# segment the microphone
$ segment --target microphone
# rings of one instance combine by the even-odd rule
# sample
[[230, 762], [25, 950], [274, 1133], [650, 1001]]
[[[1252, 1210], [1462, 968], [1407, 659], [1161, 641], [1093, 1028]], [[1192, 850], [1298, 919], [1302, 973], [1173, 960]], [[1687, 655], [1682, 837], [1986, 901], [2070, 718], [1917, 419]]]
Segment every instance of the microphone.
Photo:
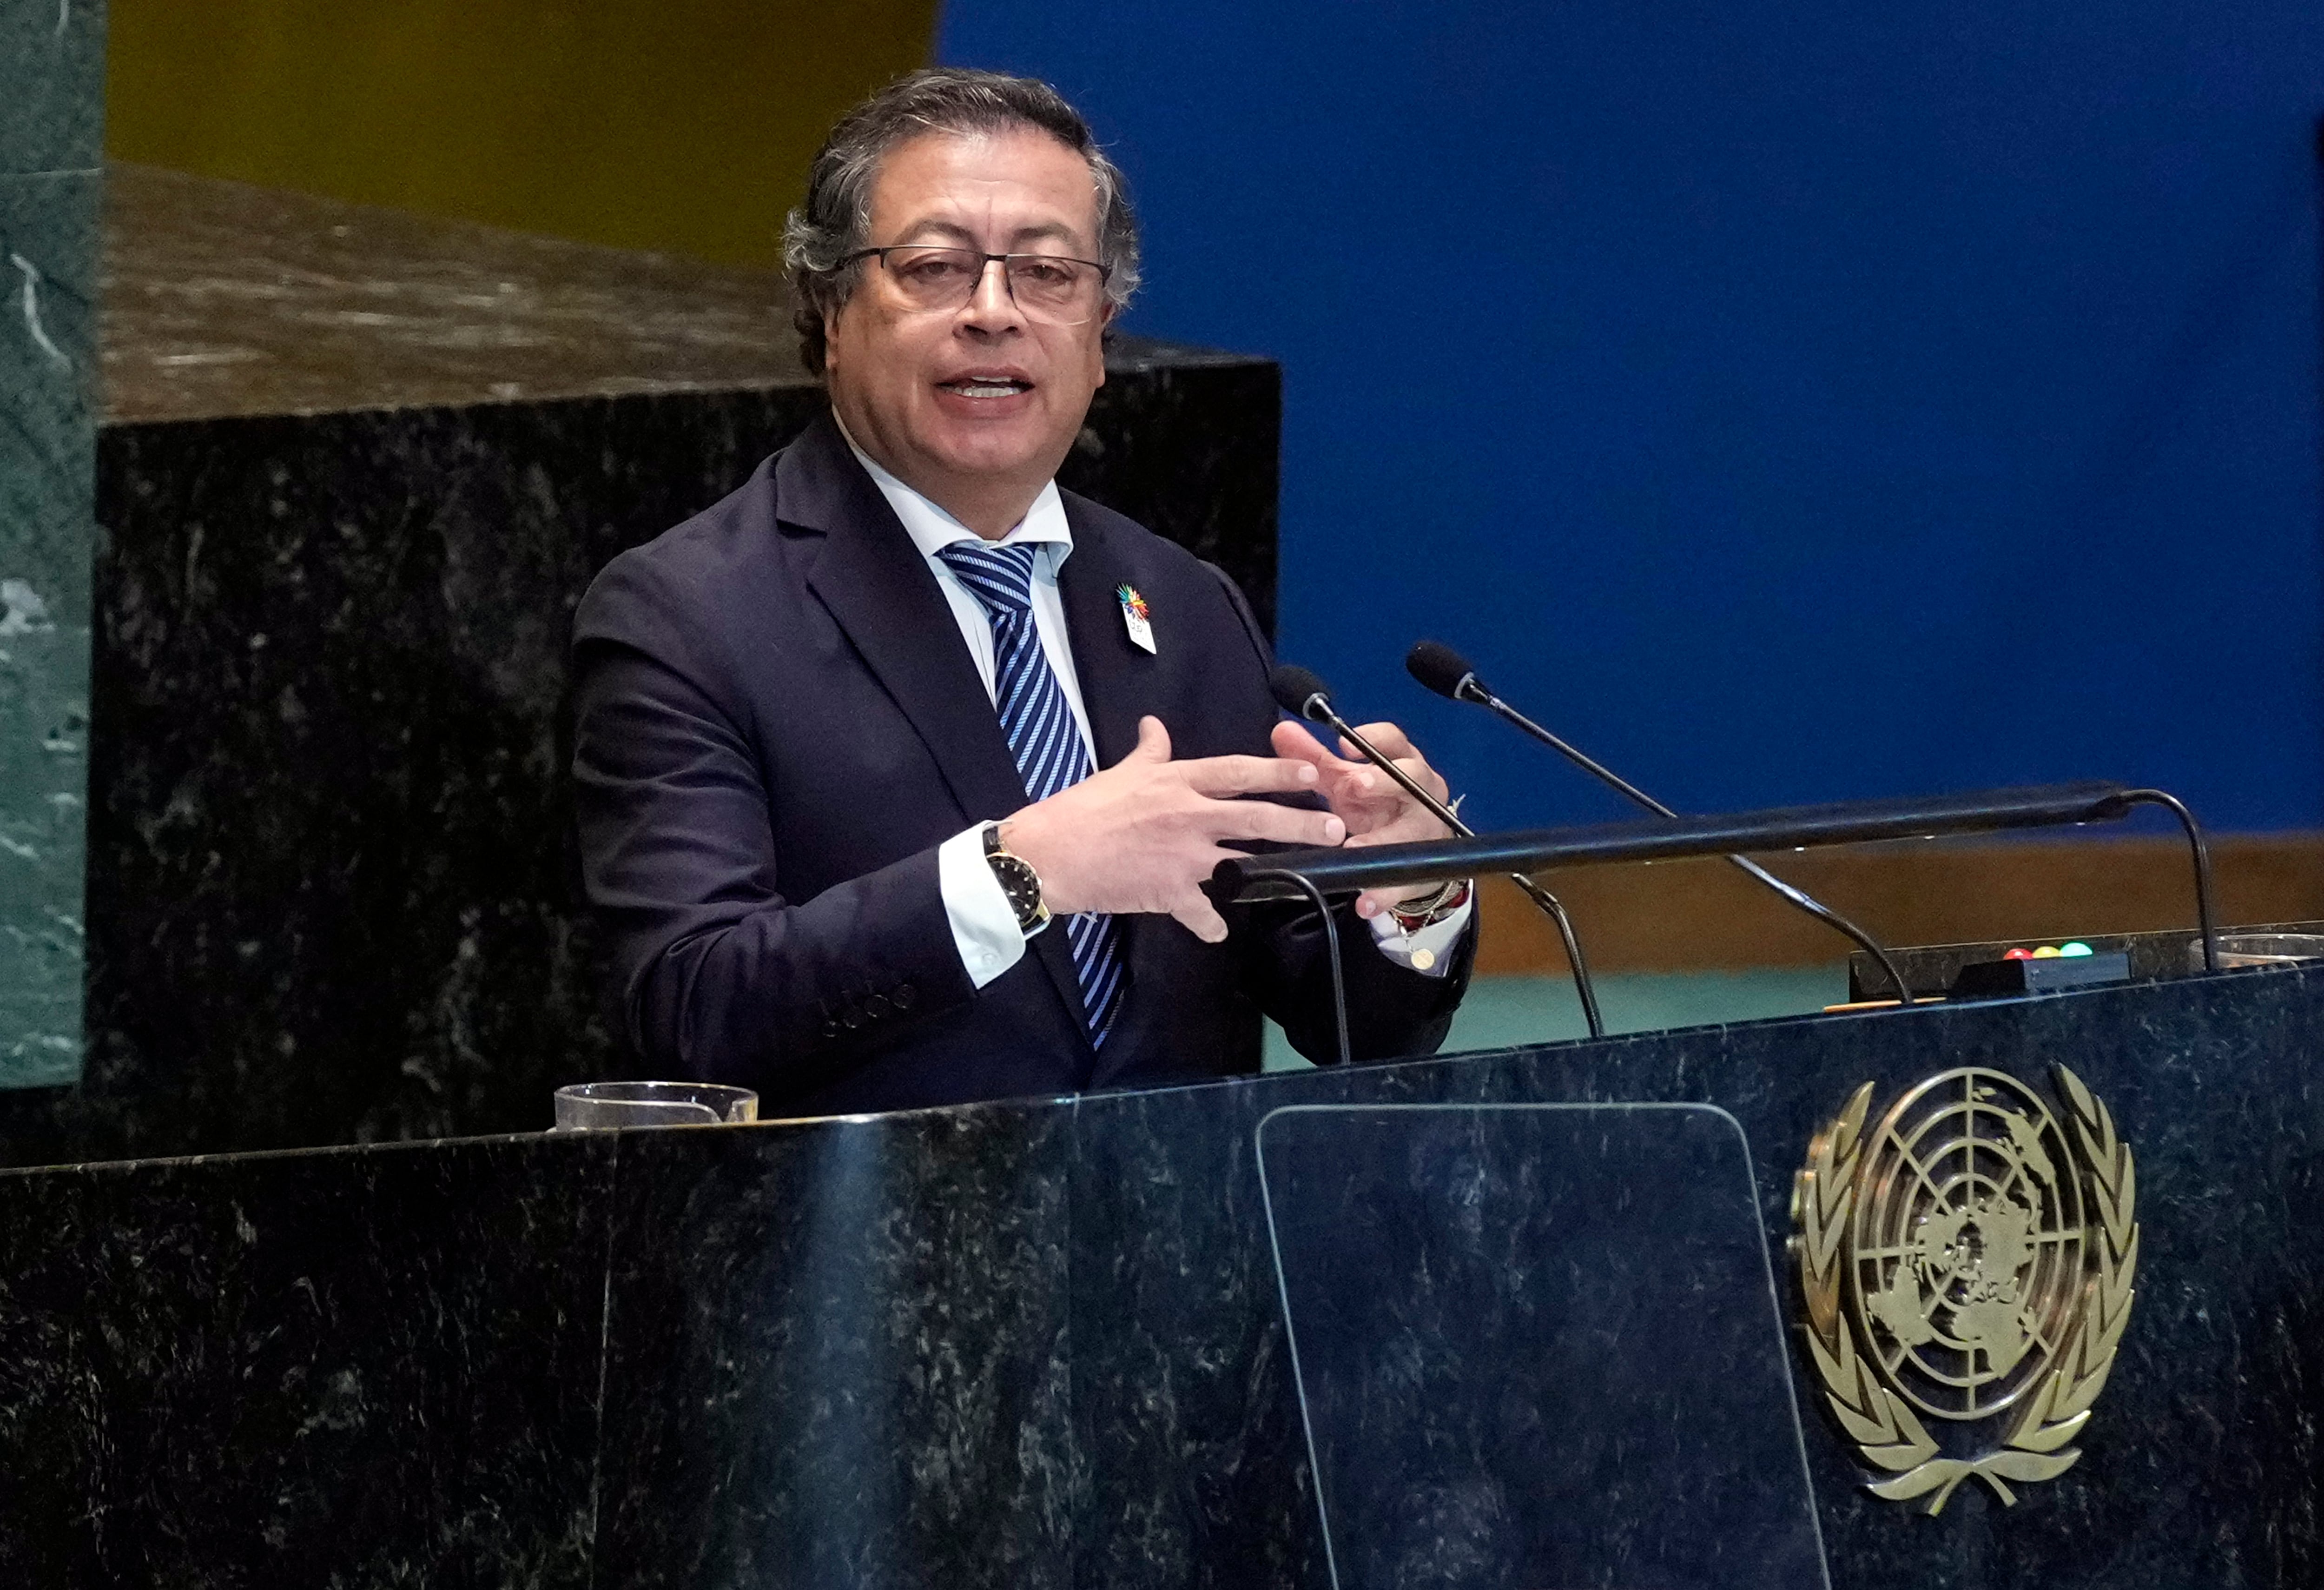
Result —
[[[1279, 664], [1269, 676], [1270, 689], [1283, 710], [1307, 721], [1326, 725], [1356, 747], [1364, 759], [1390, 778], [1461, 837], [1474, 837], [1474, 830], [1344, 720], [1332, 706], [1329, 689], [1318, 675], [1304, 667]], [[1548, 916], [1556, 929], [1568, 958], [1589, 1033], [1594, 1039], [1605, 1034], [1592, 982], [1571, 920], [1561, 901], [1528, 876], [1512, 872], [1509, 878]]]
[[[1521, 713], [1483, 684], [1471, 663], [1459, 652], [1437, 642], [1423, 640], [1413, 646], [1405, 660], [1408, 673], [1425, 688], [1451, 700], [1481, 705], [1638, 805], [1665, 818], [1679, 814]], [[1739, 854], [1724, 858], [1794, 906], [1852, 939], [1878, 963], [1896, 988], [1903, 1003], [1909, 1006], [1914, 1000], [1906, 980], [1887, 952], [1859, 926]]]

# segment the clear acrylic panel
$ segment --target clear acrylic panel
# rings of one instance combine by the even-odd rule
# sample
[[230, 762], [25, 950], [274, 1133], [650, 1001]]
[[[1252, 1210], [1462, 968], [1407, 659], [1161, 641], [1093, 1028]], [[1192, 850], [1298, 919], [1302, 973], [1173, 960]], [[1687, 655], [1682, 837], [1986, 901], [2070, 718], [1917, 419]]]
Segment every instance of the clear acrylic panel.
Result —
[[1654, 1105], [1310, 1105], [1274, 1111], [1258, 1127], [1260, 1169], [1333, 1581], [1339, 1590], [1750, 1590], [1829, 1585], [1786, 1357], [1786, 1340], [1744, 1139], [1735, 1120], [1711, 1106]]

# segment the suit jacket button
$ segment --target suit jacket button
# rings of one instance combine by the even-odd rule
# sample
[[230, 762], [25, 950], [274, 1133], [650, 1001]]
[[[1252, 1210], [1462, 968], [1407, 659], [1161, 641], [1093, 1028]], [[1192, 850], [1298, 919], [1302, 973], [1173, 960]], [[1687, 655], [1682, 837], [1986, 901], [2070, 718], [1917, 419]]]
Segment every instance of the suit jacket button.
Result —
[[872, 1018], [876, 1020], [889, 1013], [890, 1007], [890, 1002], [884, 995], [875, 993], [868, 997], [864, 1003], [865, 1012]]
[[851, 1031], [860, 1028], [863, 1023], [865, 1017], [861, 1007], [852, 1004], [845, 1011], [843, 1018], [845, 1026]]
[[835, 1040], [839, 1036], [841, 1030], [839, 1022], [835, 1019], [826, 1019], [822, 1025], [821, 1033], [825, 1040]]
[[897, 1011], [908, 1011], [916, 1000], [916, 992], [911, 985], [905, 983], [897, 985], [888, 996]]

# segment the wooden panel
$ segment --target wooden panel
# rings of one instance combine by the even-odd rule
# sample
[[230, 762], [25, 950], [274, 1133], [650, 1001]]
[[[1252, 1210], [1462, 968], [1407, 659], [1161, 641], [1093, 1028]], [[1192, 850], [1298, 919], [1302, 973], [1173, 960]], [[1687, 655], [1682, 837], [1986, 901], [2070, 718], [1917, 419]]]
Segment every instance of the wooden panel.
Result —
[[[1758, 856], [1760, 863], [1854, 920], [1883, 942], [1899, 946], [2007, 938], [2036, 940], [2190, 925], [2194, 919], [2190, 862], [2183, 842], [2142, 836], [2033, 842], [1912, 842]], [[1567, 905], [1594, 970], [1810, 965], [1843, 959], [1852, 946], [1721, 861], [1706, 860], [1571, 870], [1545, 874], [1543, 880]], [[2324, 918], [2324, 834], [2218, 836], [2211, 844], [2223, 922], [2263, 922]], [[1563, 972], [1563, 958], [1549, 923], [1505, 880], [1484, 885], [1480, 973]]]

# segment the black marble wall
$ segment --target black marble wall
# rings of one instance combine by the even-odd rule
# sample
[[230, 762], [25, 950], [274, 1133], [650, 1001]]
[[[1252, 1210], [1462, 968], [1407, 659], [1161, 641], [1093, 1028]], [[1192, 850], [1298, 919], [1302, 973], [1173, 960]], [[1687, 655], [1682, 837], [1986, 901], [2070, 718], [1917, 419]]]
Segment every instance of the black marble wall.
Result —
[[1292, 1073], [1185, 1089], [790, 1125], [466, 1142], [0, 1174], [0, 1576], [19, 1583], [1262, 1586], [1326, 1583], [1252, 1148], [1258, 1123], [1278, 1105], [1339, 1102], [1702, 1101], [1728, 1109], [1745, 1127], [1770, 1243], [1788, 1235], [1791, 1180], [1811, 1135], [1864, 1079], [1895, 1090], [1945, 1066], [1991, 1065], [2034, 1080], [2064, 1060], [2106, 1100], [2138, 1157], [2143, 1255], [2137, 1307], [2075, 1468], [2006, 1507], [1972, 1485], [1934, 1519], [1871, 1496], [1807, 1375], [1794, 1372], [1833, 1582], [1844, 1590], [2063, 1590], [2118, 1585], [2303, 1586], [2324, 1581], [2317, 1427], [2324, 1399], [2324, 1097], [2309, 1073], [2324, 1009], [2324, 971], [2259, 971], [2023, 1000], [1760, 1022], [1388, 1066]]
[[[822, 395], [793, 365], [785, 306], [773, 280], [130, 169], [116, 170], [107, 305], [114, 421], [101, 433], [89, 828], [87, 1072], [78, 1087], [0, 1093], [0, 1163], [20, 1164], [442, 1136], [542, 1126], [553, 1087], [622, 1067], [600, 1009], [596, 948], [579, 899], [567, 787], [566, 650], [571, 608], [604, 561], [716, 500], [818, 412]], [[1263, 361], [1124, 340], [1063, 480], [1216, 559], [1271, 615], [1279, 373]]]

